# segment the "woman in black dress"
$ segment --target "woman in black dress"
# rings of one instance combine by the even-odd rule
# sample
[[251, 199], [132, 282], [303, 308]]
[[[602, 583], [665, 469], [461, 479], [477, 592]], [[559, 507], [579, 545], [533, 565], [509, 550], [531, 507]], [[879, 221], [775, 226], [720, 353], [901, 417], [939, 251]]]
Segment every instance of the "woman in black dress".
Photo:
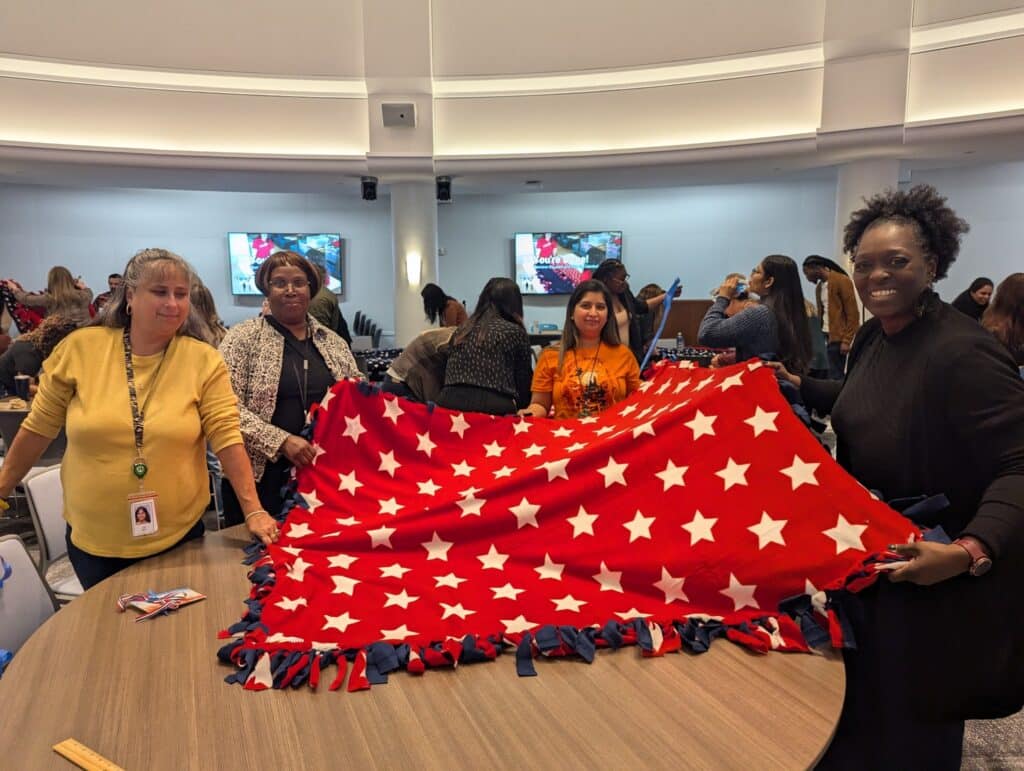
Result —
[[847, 695], [836, 736], [822, 763], [821, 768], [902, 768], [959, 769], [964, 719], [1012, 715], [1024, 702], [1024, 607], [1020, 591], [1024, 578], [1024, 385], [1008, 352], [978, 324], [939, 300], [931, 285], [945, 276], [969, 227], [930, 186], [918, 186], [908, 191], [875, 195], [853, 214], [844, 234], [844, 249], [852, 255], [854, 282], [864, 307], [874, 316], [855, 337], [844, 382], [794, 376], [779, 366], [779, 375], [798, 386], [807, 405], [831, 416], [838, 442], [837, 459], [857, 479], [889, 501], [944, 493], [950, 505], [914, 518], [922, 529], [941, 527], [954, 543], [922, 542], [893, 546], [907, 561], [847, 605], [858, 649], [846, 652]]

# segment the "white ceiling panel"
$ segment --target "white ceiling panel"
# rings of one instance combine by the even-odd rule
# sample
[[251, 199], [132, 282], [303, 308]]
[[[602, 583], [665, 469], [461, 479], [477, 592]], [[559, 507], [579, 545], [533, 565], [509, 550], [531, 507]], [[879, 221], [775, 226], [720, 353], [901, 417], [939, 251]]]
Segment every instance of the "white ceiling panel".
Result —
[[949, 22], [986, 14], [1002, 12], [1024, 8], [1024, 4], [1018, 0], [916, 0], [914, 4], [913, 21], [914, 26], [923, 26]]
[[7, 54], [59, 60], [169, 69], [298, 76], [361, 77], [363, 73], [363, 42], [362, 3], [356, 0], [176, 0], [172, 2], [131, 2], [124, 0], [7, 0], [0, 2], [0, 51]]
[[821, 114], [821, 69], [792, 72], [714, 82], [608, 92], [476, 99], [440, 99], [435, 102], [435, 151], [439, 157], [502, 156], [608, 152], [749, 141], [814, 134]]
[[0, 127], [0, 143], [168, 153], [207, 153], [227, 156], [238, 155], [351, 157], [365, 154], [368, 144], [367, 101], [355, 99], [314, 99], [216, 94], [91, 86], [0, 78], [0, 103], [5, 106], [6, 116]]
[[725, 3], [702, 0], [634, 0], [626, 5], [619, 0], [520, 0], [514, 3], [497, 3], [474, 0], [432, 0], [434, 77], [443, 78], [526, 74], [637, 67], [658, 63], [731, 56], [742, 53], [816, 44], [822, 41], [825, 0], [731, 0]]
[[1024, 61], [1024, 36], [913, 54], [911, 57], [906, 116], [908, 122], [942, 121], [1020, 111], [1024, 110], [1024, 73], [1020, 66], [1009, 66]]

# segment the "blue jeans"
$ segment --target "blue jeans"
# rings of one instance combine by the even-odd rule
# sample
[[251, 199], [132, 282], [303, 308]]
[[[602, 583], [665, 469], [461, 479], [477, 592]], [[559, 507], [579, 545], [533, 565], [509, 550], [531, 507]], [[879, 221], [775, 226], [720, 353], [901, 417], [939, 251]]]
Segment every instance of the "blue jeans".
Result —
[[847, 355], [842, 353], [840, 348], [841, 344], [838, 342], [828, 342], [827, 351], [829, 367], [829, 379], [834, 380], [843, 380], [844, 378], [846, 361]]

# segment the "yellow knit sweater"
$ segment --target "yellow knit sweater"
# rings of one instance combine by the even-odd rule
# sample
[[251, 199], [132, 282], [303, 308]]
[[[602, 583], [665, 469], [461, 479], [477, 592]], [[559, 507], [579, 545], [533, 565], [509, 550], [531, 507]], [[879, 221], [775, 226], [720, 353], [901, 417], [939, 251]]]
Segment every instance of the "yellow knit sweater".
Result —
[[158, 533], [133, 538], [127, 495], [139, 492], [139, 482], [131, 472], [136, 454], [124, 359], [122, 329], [89, 326], [70, 334], [44, 363], [40, 387], [22, 427], [53, 439], [65, 425], [68, 441], [61, 472], [64, 495], [64, 516], [73, 529], [72, 540], [80, 549], [98, 556], [134, 558], [152, 555], [175, 544], [195, 524], [205, 509], [209, 496], [205, 451], [207, 440], [214, 452], [242, 442], [237, 404], [223, 360], [213, 347], [191, 338], [176, 336], [164, 354], [132, 357], [140, 409], [145, 404], [162, 357], [166, 357], [145, 411], [144, 454], [149, 470], [142, 483], [145, 490], [157, 492]]

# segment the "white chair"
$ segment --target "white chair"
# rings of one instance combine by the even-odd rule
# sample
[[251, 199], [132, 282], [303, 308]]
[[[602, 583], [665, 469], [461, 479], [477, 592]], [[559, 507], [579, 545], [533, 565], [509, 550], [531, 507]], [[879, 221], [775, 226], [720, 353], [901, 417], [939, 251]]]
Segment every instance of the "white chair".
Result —
[[373, 345], [373, 341], [371, 335], [357, 335], [352, 337], [352, 341], [350, 348], [352, 352], [361, 351], [367, 351], [372, 349]]
[[[65, 537], [66, 525], [63, 515], [63, 497], [59, 466], [55, 466], [27, 478], [24, 483], [28, 506], [36, 533], [40, 552], [40, 573], [45, 577], [50, 567], [61, 558], [66, 558], [67, 550]], [[72, 571], [67, 577], [48, 584], [61, 602], [68, 601], [82, 594], [83, 588]]]
[[[0, 554], [11, 568], [11, 574], [0, 589], [0, 646], [15, 653], [39, 626], [54, 614], [57, 608], [56, 601], [40, 575], [24, 544], [17, 535], [0, 537]], [[4, 574], [0, 564], [0, 578]]]

